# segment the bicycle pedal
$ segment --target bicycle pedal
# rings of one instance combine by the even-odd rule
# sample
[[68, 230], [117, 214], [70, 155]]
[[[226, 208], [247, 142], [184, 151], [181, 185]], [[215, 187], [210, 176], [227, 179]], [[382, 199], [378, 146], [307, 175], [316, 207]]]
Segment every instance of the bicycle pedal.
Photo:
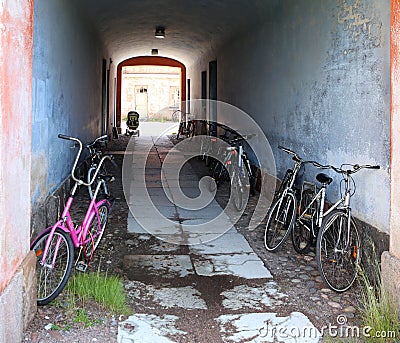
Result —
[[78, 261], [78, 262], [75, 267], [76, 269], [77, 270], [84, 273], [84, 271], [85, 273], [88, 267], [88, 263], [87, 265], [86, 263], [82, 261]]

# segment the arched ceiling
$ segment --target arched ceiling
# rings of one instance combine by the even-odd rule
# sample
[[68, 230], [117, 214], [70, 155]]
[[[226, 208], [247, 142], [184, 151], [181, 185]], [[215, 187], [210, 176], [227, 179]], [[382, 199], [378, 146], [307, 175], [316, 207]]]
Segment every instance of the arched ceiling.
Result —
[[[256, 22], [262, 19], [263, 13], [266, 9], [267, 3], [271, 4], [272, 0], [131, 0], [81, 0], [77, 2], [93, 24], [112, 55], [114, 60], [118, 63], [130, 57], [150, 55], [152, 48], [159, 49], [159, 55], [176, 59], [188, 66], [197, 60], [202, 54], [212, 52], [220, 45], [232, 39], [234, 35], [246, 30]], [[156, 26], [164, 26], [166, 34], [165, 39], [158, 39], [154, 37]]]

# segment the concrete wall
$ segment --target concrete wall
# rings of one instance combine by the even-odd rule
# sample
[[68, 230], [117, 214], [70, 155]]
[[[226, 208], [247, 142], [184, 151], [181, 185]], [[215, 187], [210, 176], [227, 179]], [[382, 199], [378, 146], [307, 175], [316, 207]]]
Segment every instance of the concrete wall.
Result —
[[92, 139], [101, 134], [101, 109], [102, 99], [101, 95], [102, 65], [103, 58], [108, 61], [107, 55], [89, 21], [84, 17], [78, 6], [76, 1], [58, 0], [35, 0], [34, 5], [34, 40], [33, 63], [33, 104], [32, 133], [32, 196], [33, 204], [41, 203], [49, 193], [53, 191], [69, 173], [76, 150], [69, 149], [70, 144], [57, 138], [58, 133], [62, 133], [80, 138], [85, 141]]
[[[389, 56], [390, 0], [338, 1], [310, 0], [294, 1], [286, 0], [272, 3], [262, 11], [263, 23], [255, 29], [237, 36], [214, 54], [203, 56], [197, 63], [190, 67], [188, 75], [192, 80], [192, 98], [200, 98], [201, 93], [200, 72], [207, 69], [208, 62], [216, 57], [218, 64], [218, 99], [233, 104], [250, 114], [262, 128], [274, 150], [279, 177], [290, 164], [288, 156], [277, 149], [278, 144], [290, 147], [306, 158], [338, 166], [342, 163], [381, 164], [381, 171], [363, 171], [356, 175], [357, 191], [353, 199], [354, 215], [385, 232], [389, 232], [389, 216], [390, 180], [389, 167], [390, 151]], [[334, 200], [338, 198], [339, 184], [337, 178], [328, 193], [329, 199]], [[306, 177], [312, 180], [315, 173], [313, 169]]]
[[[31, 96], [32, 38], [32, 27], [33, 7], [31, 1], [19, 0], [2, 0], [0, 4], [0, 25], [1, 29], [0, 42], [0, 76], [0, 144], [1, 148], [0, 153], [0, 301], [0, 342], [22, 342], [22, 335], [24, 310], [23, 306], [24, 284], [26, 285], [25, 274], [22, 270], [25, 259], [29, 251], [29, 239], [31, 205], [29, 196], [30, 192], [30, 173], [31, 161], [30, 157], [31, 145], [31, 108], [32, 100]], [[26, 277], [30, 282], [32, 284], [32, 277]], [[32, 272], [32, 262], [29, 268]], [[35, 265], [33, 260], [33, 271]]]

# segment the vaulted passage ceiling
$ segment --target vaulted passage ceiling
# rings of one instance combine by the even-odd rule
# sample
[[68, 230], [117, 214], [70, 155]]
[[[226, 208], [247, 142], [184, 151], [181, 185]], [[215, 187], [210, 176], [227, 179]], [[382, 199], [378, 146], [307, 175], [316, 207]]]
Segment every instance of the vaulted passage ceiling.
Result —
[[[176, 59], [187, 65], [191, 64], [204, 53], [213, 52], [218, 47], [242, 32], [250, 29], [263, 18], [264, 13], [275, 0], [144, 0], [85, 0], [76, 2], [82, 9], [93, 23], [110, 52], [117, 63], [130, 57], [150, 55], [151, 49], [159, 49], [159, 55]], [[156, 26], [165, 26], [165, 39], [158, 39], [154, 37]]]

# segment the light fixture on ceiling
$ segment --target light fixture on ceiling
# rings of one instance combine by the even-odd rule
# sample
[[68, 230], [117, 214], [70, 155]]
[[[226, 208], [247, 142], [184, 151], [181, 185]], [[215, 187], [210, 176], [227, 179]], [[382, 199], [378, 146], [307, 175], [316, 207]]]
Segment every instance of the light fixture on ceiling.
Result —
[[151, 55], [158, 55], [158, 49], [152, 49], [151, 51]]
[[157, 26], [155, 32], [155, 37], [158, 38], [165, 38], [165, 28], [162, 26]]

